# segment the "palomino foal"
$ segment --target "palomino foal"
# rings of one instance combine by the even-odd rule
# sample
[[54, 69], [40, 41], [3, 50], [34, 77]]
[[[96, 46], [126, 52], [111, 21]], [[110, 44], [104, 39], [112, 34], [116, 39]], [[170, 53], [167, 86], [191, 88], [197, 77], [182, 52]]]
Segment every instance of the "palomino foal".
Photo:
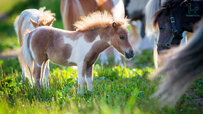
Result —
[[[27, 36], [25, 40], [21, 49], [21, 52], [23, 56], [23, 59], [26, 64], [31, 70], [34, 80], [39, 86], [41, 85], [40, 80], [44, 66], [46, 66], [49, 60], [57, 64], [65, 66], [69, 66], [78, 65], [78, 81], [79, 93], [83, 93], [83, 88], [85, 80], [87, 84], [87, 88], [90, 92], [92, 89], [92, 85], [93, 79], [92, 72], [93, 66], [99, 54], [106, 49], [111, 46], [118, 50], [121, 54], [128, 58], [130, 58], [134, 56], [133, 48], [129, 42], [128, 37], [128, 32], [126, 27], [127, 23], [126, 19], [123, 18], [118, 20], [114, 20], [112, 16], [106, 12], [103, 13], [99, 12], [95, 12], [83, 18], [79, 21], [75, 23], [76, 31], [68, 31], [46, 26], [44, 27], [40, 27], [36, 29], [29, 34]], [[44, 75], [49, 75], [46, 71]]]
[[[55, 14], [48, 10], [49, 11], [44, 11], [45, 9], [45, 7], [38, 9], [27, 9], [22, 12], [16, 19], [14, 23], [14, 27], [17, 35], [20, 46], [21, 47], [23, 43], [26, 33], [30, 32], [31, 31], [40, 26], [51, 26], [55, 19], [54, 16]], [[25, 72], [26, 71], [25, 68], [28, 71], [28, 67], [27, 69], [26, 65], [22, 65], [23, 63], [22, 58], [20, 53], [18, 57], [21, 64], [22, 69], [22, 73], [21, 77], [23, 77], [21, 83], [26, 76], [28, 78], [30, 83], [32, 84], [32, 77], [28, 73], [30, 72]], [[47, 80], [49, 79], [45, 79], [45, 83]], [[47, 78], [46, 76], [45, 78]]]
[[35, 9], [27, 9], [22, 12], [16, 19], [14, 23], [14, 27], [16, 32], [18, 36], [18, 40], [20, 44], [20, 46], [22, 46], [23, 40], [25, 36], [26, 32], [31, 31], [40, 26], [51, 26], [52, 24], [55, 20], [54, 16], [55, 14], [48, 10], [49, 11], [44, 11], [45, 9], [45, 7], [40, 8], [39, 10]]

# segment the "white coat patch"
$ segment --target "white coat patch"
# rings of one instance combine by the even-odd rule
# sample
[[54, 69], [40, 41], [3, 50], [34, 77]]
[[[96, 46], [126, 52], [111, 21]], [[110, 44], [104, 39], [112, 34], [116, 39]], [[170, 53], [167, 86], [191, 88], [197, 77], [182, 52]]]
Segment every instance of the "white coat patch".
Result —
[[100, 40], [100, 37], [99, 34], [93, 42], [87, 42], [84, 38], [84, 36], [79, 36], [81, 37], [77, 39], [79, 40], [72, 40], [69, 38], [64, 37], [64, 43], [67, 44], [71, 45], [72, 46], [72, 50], [70, 58], [66, 61], [71, 62], [78, 64], [76, 65], [80, 65], [84, 63], [83, 62], [87, 53], [89, 52], [92, 47], [94, 43]]

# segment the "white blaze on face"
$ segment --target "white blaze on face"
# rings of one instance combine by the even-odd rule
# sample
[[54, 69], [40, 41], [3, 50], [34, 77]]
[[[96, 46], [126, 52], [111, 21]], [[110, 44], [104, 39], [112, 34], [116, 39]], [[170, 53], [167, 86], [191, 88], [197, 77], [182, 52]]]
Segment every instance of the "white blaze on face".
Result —
[[95, 42], [99, 41], [100, 39], [100, 38], [99, 34], [93, 42], [88, 42], [84, 39], [84, 35], [81, 36], [77, 39], [79, 40], [72, 40], [69, 38], [64, 37], [64, 43], [67, 44], [71, 45], [72, 49], [71, 55], [69, 59], [66, 61], [76, 63], [78, 65], [82, 65], [86, 55], [90, 50]]

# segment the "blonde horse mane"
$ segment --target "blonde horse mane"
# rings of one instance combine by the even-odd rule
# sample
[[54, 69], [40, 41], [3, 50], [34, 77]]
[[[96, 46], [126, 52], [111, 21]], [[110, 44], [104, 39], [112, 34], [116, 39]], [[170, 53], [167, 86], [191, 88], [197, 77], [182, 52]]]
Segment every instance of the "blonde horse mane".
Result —
[[55, 21], [55, 16], [54, 18], [55, 14], [56, 13], [51, 13], [51, 11], [49, 10], [45, 11], [46, 7], [43, 7], [39, 8], [39, 10], [42, 14], [42, 16], [40, 16], [39, 21], [41, 23], [44, 25], [54, 19]]
[[74, 25], [77, 31], [85, 31], [92, 30], [98, 28], [104, 28], [112, 26], [113, 21], [114, 22], [119, 25], [124, 26], [128, 25], [128, 20], [129, 19], [125, 18], [114, 19], [112, 15], [106, 11], [102, 12], [98, 11], [93, 13], [92, 13], [86, 16], [81, 17], [81, 19], [79, 21], [75, 22], [75, 24]]

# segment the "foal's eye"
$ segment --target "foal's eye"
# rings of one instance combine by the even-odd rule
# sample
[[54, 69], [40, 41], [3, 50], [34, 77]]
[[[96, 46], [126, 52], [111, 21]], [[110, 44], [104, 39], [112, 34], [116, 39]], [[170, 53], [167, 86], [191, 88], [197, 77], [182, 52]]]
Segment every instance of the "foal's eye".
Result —
[[124, 40], [125, 37], [124, 36], [120, 36], [120, 39], [123, 40]]

